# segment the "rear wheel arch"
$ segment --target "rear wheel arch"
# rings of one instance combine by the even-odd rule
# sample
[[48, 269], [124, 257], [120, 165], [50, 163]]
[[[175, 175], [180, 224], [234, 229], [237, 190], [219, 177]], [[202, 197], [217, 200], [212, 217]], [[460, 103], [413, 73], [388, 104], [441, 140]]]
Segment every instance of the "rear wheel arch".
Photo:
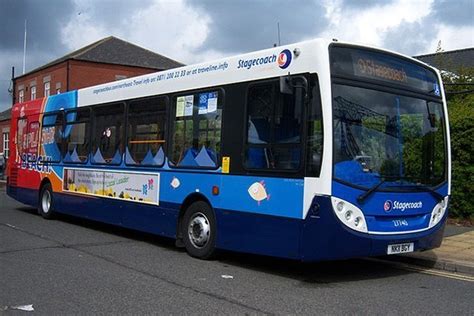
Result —
[[52, 186], [51, 182], [48, 178], [44, 178], [41, 182], [39, 191], [38, 200], [38, 212], [43, 218], [48, 219], [52, 219], [54, 216], [54, 200]]
[[184, 245], [182, 241], [182, 223], [186, 210], [194, 203], [200, 201], [202, 201], [208, 204], [211, 209], [213, 209], [212, 205], [211, 204], [207, 198], [202, 194], [197, 192], [194, 192], [186, 197], [180, 207], [178, 216], [177, 220], [176, 233], [176, 245], [179, 247], [184, 247]]

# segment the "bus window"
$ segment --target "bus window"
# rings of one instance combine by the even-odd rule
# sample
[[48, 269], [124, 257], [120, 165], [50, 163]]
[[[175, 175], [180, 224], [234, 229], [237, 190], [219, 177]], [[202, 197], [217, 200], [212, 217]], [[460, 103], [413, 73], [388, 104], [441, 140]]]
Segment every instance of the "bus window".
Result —
[[317, 177], [320, 173], [322, 155], [323, 141], [323, 126], [321, 104], [319, 90], [319, 86], [315, 77], [311, 84], [311, 91], [307, 123], [307, 154], [306, 175], [310, 177]]
[[39, 137], [40, 123], [36, 121], [34, 122], [29, 123], [28, 127], [27, 142], [26, 150], [28, 155], [28, 161], [32, 162], [36, 161], [38, 153]]
[[257, 85], [250, 86], [248, 91], [247, 110], [247, 144], [245, 154], [245, 167], [249, 169], [267, 169], [296, 170], [300, 168], [301, 154], [301, 142], [302, 108], [303, 101], [302, 97], [301, 88], [296, 88], [294, 94], [280, 94], [278, 80]]
[[65, 150], [63, 157], [63, 161], [67, 163], [83, 163], [87, 162], [89, 151], [90, 153], [90, 109], [81, 109], [80, 110], [70, 111], [66, 112], [66, 123], [64, 132]]
[[25, 152], [27, 147], [26, 145], [27, 141], [26, 136], [27, 138], [27, 119], [25, 118], [19, 118], [17, 124], [17, 130], [16, 145], [18, 153], [18, 154], [21, 158]]
[[174, 133], [172, 146], [171, 149], [173, 162], [176, 166], [187, 167], [218, 168], [218, 157], [220, 153], [221, 139], [222, 102], [223, 98], [222, 91], [204, 91], [198, 93], [185, 95], [176, 97], [173, 104], [175, 117], [173, 129]]
[[49, 156], [42, 160], [44, 161], [53, 162], [59, 162], [61, 159], [61, 151], [63, 139], [63, 112], [58, 112], [50, 114], [45, 114], [43, 117], [43, 122], [41, 132], [41, 142], [44, 148], [45, 152]]
[[167, 102], [167, 97], [157, 97], [130, 102], [128, 114], [128, 128], [127, 145], [125, 159], [126, 164], [133, 165], [144, 165], [163, 166], [165, 158], [165, 126]]
[[95, 124], [93, 134], [93, 147], [91, 161], [96, 164], [121, 164], [123, 149], [122, 151], [123, 142], [122, 144], [124, 130], [123, 126], [124, 116], [124, 103], [117, 103], [98, 107], [93, 111], [95, 120]]

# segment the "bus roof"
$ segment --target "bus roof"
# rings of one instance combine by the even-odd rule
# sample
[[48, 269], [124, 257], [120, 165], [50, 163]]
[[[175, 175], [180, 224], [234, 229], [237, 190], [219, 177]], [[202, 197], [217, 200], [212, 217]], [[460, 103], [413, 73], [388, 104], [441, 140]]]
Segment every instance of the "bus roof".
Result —
[[[200, 63], [124, 79], [77, 90], [77, 106], [82, 107], [91, 105], [108, 103], [137, 98], [216, 86], [288, 75], [311, 72], [317, 72], [320, 77], [329, 76], [329, 59], [328, 48], [331, 43], [335, 43], [358, 47], [364, 47], [396, 55], [439, 72], [436, 69], [416, 59], [391, 51], [360, 44], [342, 42], [320, 38], [266, 49], [207, 62]], [[24, 103], [24, 107], [29, 108], [28, 104]]]

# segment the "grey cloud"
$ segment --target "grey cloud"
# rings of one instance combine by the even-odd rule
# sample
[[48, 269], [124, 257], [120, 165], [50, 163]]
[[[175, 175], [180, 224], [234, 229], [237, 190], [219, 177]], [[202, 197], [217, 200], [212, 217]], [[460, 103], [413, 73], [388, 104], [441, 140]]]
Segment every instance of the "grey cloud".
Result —
[[191, 0], [187, 2], [204, 14], [208, 14], [211, 18], [210, 33], [202, 48], [204, 49], [211, 48], [219, 51], [231, 53], [249, 51], [271, 47], [278, 42], [277, 22], [280, 23], [281, 44], [285, 44], [298, 41], [318, 33], [327, 25], [324, 7], [317, 1], [302, 0], [297, 3], [283, 0], [273, 1], [236, 1], [198, 0]]
[[117, 1], [108, 0], [94, 1], [93, 6], [77, 5], [71, 0], [50, 0], [46, 1], [28, 0], [0, 0], [0, 20], [5, 27], [0, 28], [0, 50], [2, 58], [0, 62], [0, 111], [11, 105], [11, 97], [7, 91], [10, 85], [11, 67], [15, 65], [15, 71], [17, 76], [21, 74], [22, 67], [24, 24], [25, 18], [27, 22], [27, 49], [26, 72], [69, 53], [69, 49], [61, 42], [61, 30], [70, 21], [71, 17], [78, 15], [89, 15], [88, 18], [99, 24], [106, 25], [112, 34], [115, 29], [125, 27], [134, 10], [150, 5], [151, 0], [136, 1], [131, 3], [125, 0]]
[[130, 19], [134, 11], [148, 7], [153, 3], [153, 0], [142, 0], [138, 1], [122, 0], [103, 0], [99, 1], [94, 1], [92, 5], [78, 5], [76, 8], [77, 14], [84, 15], [99, 25], [105, 25], [110, 32], [114, 33], [115, 29], [125, 27], [130, 21]]
[[52, 51], [63, 48], [60, 39], [61, 24], [67, 21], [72, 12], [73, 7], [70, 1], [60, 0], [39, 1], [17, 0], [2, 0], [0, 3], [0, 22], [9, 27], [2, 27], [0, 34], [0, 49], [5, 49], [22, 50], [23, 46], [24, 20], [28, 20], [28, 43], [32, 49], [38, 49], [48, 46], [48, 49]]
[[65, 50], [60, 37], [61, 25], [67, 21], [72, 13], [73, 6], [71, 1], [61, 0], [37, 1], [29, 0], [2, 0], [0, 3], [0, 20], [3, 26], [0, 30], [0, 50], [2, 57], [0, 61], [0, 111], [11, 105], [11, 97], [7, 91], [10, 85], [11, 71], [11, 67], [15, 66], [16, 76], [21, 74], [23, 54], [24, 22], [26, 18], [27, 22], [27, 56], [26, 71], [30, 70], [61, 55]]
[[442, 23], [450, 25], [458, 26], [467, 25], [474, 25], [474, 0], [458, 0], [454, 1], [450, 0], [439, 0], [434, 3], [432, 8], [433, 10], [433, 15], [437, 20], [438, 23]]
[[397, 51], [411, 56], [419, 54], [434, 53], [426, 50], [430, 43], [435, 39], [437, 34], [436, 23], [430, 18], [424, 18], [421, 22], [403, 23], [400, 26], [389, 29], [385, 34], [383, 47]]
[[355, 8], [360, 9], [378, 6], [386, 5], [394, 2], [394, 0], [344, 0], [342, 3], [342, 7], [347, 8]]

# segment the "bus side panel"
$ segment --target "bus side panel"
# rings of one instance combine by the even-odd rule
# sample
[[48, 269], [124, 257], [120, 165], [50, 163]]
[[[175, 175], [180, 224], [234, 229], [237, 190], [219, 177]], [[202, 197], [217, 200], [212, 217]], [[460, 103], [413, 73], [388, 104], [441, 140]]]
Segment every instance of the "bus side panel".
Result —
[[9, 186], [8, 190], [7, 192], [9, 196], [22, 203], [33, 207], [37, 207], [38, 205], [38, 192], [36, 189], [32, 189], [19, 187]]
[[92, 220], [120, 226], [144, 232], [156, 234], [167, 237], [176, 237], [177, 218], [179, 211], [179, 205], [171, 203], [161, 203], [160, 207], [141, 203], [118, 200], [107, 198], [64, 193], [55, 193], [56, 212]]
[[55, 193], [54, 196], [56, 205], [55, 206], [55, 210], [56, 212], [84, 218], [116, 225], [121, 225], [122, 211], [124, 202], [111, 199], [107, 199], [98, 197], [78, 195], [74, 194]]
[[219, 209], [216, 209], [216, 217], [218, 230], [217, 234], [217, 248], [234, 251], [281, 257], [295, 259], [299, 259], [299, 245], [302, 220], [299, 219], [235, 211]]
[[174, 203], [160, 202], [160, 206], [147, 205], [145, 204], [130, 202], [122, 202], [123, 208], [123, 226], [129, 228], [166, 237], [176, 238], [176, 233], [179, 210], [179, 205]]
[[[41, 179], [37, 163], [40, 114], [44, 99], [38, 99], [31, 101], [14, 105], [12, 109], [11, 128], [10, 156], [8, 160], [8, 189], [7, 194], [22, 203], [34, 206], [37, 205], [38, 190]], [[18, 133], [19, 129], [21, 133], [19, 137]]]

